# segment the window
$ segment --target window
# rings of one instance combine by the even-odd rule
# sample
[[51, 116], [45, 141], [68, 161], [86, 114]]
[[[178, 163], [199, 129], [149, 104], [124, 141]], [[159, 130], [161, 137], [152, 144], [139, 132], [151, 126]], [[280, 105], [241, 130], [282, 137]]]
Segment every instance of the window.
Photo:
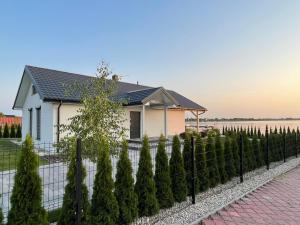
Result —
[[39, 140], [40, 140], [41, 136], [41, 107], [37, 108], [36, 109], [36, 133], [37, 131], [36, 135], [36, 139]]
[[36, 88], [33, 84], [32, 86], [32, 95], [36, 94], [37, 93]]
[[32, 109], [27, 110], [29, 111], [29, 133], [31, 137], [32, 135]]

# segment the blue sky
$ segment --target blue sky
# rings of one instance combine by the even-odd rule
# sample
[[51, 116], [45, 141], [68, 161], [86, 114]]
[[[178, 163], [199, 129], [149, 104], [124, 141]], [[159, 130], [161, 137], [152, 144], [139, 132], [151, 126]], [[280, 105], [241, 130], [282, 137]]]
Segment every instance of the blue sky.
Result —
[[229, 117], [242, 116], [265, 117], [300, 116], [299, 100], [300, 96], [300, 1], [256, 0], [244, 1], [104, 1], [3, 1], [0, 6], [0, 74], [1, 78], [0, 111], [7, 113], [16, 113], [11, 109], [25, 64], [87, 74], [94, 74], [98, 63], [103, 59], [110, 64], [114, 72], [122, 75], [124, 81], [164, 87], [175, 90], [208, 108], [207, 117]]

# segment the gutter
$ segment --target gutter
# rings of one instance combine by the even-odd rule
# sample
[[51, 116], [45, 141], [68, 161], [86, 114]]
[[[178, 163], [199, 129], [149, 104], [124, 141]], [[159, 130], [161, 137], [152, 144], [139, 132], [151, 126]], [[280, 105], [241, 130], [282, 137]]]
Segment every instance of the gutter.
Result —
[[60, 108], [62, 105], [62, 101], [60, 101], [60, 102], [57, 109], [57, 143], [59, 143], [60, 139]]

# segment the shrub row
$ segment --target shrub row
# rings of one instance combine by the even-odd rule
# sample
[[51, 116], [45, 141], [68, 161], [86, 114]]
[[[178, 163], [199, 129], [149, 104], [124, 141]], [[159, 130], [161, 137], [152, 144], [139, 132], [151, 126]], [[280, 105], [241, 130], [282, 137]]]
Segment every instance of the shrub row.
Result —
[[22, 130], [21, 125], [17, 125], [13, 124], [9, 127], [7, 124], [5, 124], [3, 130], [1, 126], [0, 127], [0, 138], [21, 138], [21, 128]]

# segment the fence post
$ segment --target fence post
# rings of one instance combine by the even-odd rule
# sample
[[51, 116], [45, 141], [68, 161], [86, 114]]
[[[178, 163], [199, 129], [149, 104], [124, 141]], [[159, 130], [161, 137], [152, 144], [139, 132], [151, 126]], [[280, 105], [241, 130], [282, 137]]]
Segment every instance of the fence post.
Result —
[[266, 139], [266, 165], [268, 171], [269, 169], [269, 137], [268, 126], [266, 126], [266, 135], [265, 133]]
[[243, 161], [243, 154], [244, 150], [243, 141], [243, 137], [242, 133], [240, 133], [239, 140], [239, 157], [240, 161], [239, 163], [240, 167], [239, 170], [240, 179], [240, 183], [243, 183], [243, 166], [244, 168]]
[[297, 159], [298, 155], [298, 145], [297, 147], [298, 142], [298, 138], [297, 131], [295, 133], [295, 155]]
[[195, 179], [195, 138], [193, 135], [191, 138], [191, 160], [192, 166], [191, 164], [192, 172], [191, 170], [192, 174], [191, 173], [192, 177], [192, 181], [191, 179], [192, 185], [192, 204], [195, 204], [195, 198], [196, 192], [195, 187], [196, 189], [195, 181], [196, 177]]
[[283, 136], [284, 134], [284, 144], [283, 157], [285, 163], [286, 161], [286, 146], [287, 148], [286, 141], [286, 133], [284, 132]]
[[81, 139], [79, 138], [77, 139], [76, 154], [76, 225], [81, 225], [81, 204], [82, 194], [81, 185], [82, 177], [81, 158]]

